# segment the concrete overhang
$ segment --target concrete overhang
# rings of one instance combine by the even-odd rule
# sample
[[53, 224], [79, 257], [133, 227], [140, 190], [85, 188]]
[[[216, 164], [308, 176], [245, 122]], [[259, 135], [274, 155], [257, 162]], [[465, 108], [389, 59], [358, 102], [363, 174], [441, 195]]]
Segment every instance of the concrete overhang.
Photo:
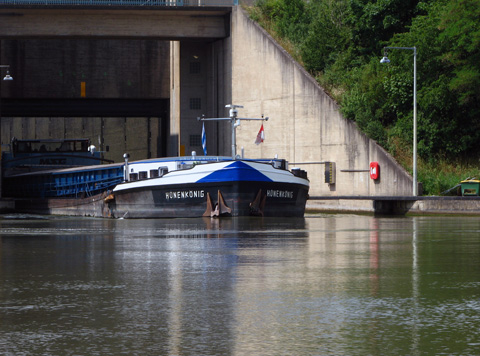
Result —
[[0, 39], [39, 38], [77, 38], [142, 39], [149, 38], [163, 40], [191, 40], [220, 39], [230, 36], [230, 15], [232, 11], [232, 7], [129, 7], [71, 6], [67, 7], [25, 6], [0, 6]]

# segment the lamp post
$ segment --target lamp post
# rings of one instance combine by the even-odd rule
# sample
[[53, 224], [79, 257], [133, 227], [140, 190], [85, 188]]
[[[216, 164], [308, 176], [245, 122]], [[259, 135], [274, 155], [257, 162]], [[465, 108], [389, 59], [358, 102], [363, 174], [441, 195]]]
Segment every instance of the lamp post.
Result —
[[[6, 74], [4, 78], [2, 79], [5, 81], [12, 81], [13, 79], [10, 75], [8, 69], [11, 66], [7, 65], [0, 65], [0, 75], [1, 73], [1, 69], [3, 68], [7, 68]], [[1, 112], [1, 81], [0, 84], [0, 145], [1, 143], [1, 117], [2, 119]], [[0, 153], [1, 151], [1, 146], [0, 148]]]
[[[14, 79], [10, 76], [8, 69], [11, 66], [7, 65], [0, 65], [0, 75], [1, 73], [1, 69], [3, 68], [7, 68], [7, 71], [5, 77], [2, 79], [5, 81], [10, 81]], [[1, 123], [1, 81], [0, 83], [0, 125]], [[0, 135], [1, 133], [1, 125], [0, 127]], [[0, 142], [1, 140], [1, 134], [0, 136]], [[0, 150], [1, 152], [1, 148]]]
[[[10, 75], [8, 70], [7, 69], [6, 76], [2, 79], [5, 80], [13, 80], [13, 79]], [[11, 66], [7, 65], [0, 65], [0, 68], [8, 68]]]
[[413, 50], [414, 63], [413, 64], [414, 68], [413, 89], [413, 197], [418, 195], [417, 170], [417, 111], [416, 88], [416, 56], [417, 54], [416, 47], [384, 47], [384, 57], [380, 61], [380, 63], [391, 63], [387, 56], [387, 49]]
[[[7, 68], [6, 74], [4, 78], [2, 79], [5, 81], [12, 81], [13, 79], [10, 75], [8, 69], [11, 66], [7, 65], [0, 65], [0, 75], [1, 73], [1, 69], [3, 68]], [[1, 91], [1, 81], [0, 83], [0, 146], [1, 144], [1, 117], [2, 119], [1, 112]], [[0, 147], [0, 153], [1, 155], [1, 145]], [[1, 160], [1, 156], [0, 155], [0, 160]]]
[[[3, 172], [2, 174], [1, 159], [2, 152], [1, 145], [1, 132], [2, 134], [1, 127], [2, 116], [1, 113], [1, 94], [2, 96], [1, 89], [1, 80], [0, 82], [0, 199], [2, 196], [2, 178]], [[2, 79], [5, 81], [10, 81], [14, 79], [10, 76], [8, 69], [11, 66], [7, 65], [0, 65], [0, 77], [2, 68], [7, 68], [6, 76]]]

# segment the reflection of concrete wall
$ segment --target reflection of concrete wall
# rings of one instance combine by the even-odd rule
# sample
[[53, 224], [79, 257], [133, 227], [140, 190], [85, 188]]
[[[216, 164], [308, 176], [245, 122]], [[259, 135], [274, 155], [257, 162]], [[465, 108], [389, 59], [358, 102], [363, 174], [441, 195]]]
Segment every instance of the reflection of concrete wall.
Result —
[[[382, 149], [374, 142], [358, 131], [354, 123], [343, 118], [337, 105], [323, 90], [277, 43], [256, 24], [248, 18], [241, 8], [235, 7], [232, 16], [232, 95], [234, 103], [244, 105], [242, 117], [257, 117], [263, 113], [271, 119], [264, 124], [266, 139], [264, 143], [258, 146], [253, 143], [260, 126], [259, 122], [243, 122], [237, 131], [237, 146], [245, 148], [247, 157], [272, 157], [277, 154], [291, 162], [309, 162], [332, 161], [336, 163], [336, 184], [330, 186], [324, 182], [324, 164], [298, 165], [308, 171], [311, 184], [310, 196], [329, 195], [410, 195], [412, 191], [412, 180], [404, 170]], [[370, 161], [378, 161], [380, 165], [380, 181], [376, 183], [369, 178], [369, 173], [357, 171], [368, 170]]]

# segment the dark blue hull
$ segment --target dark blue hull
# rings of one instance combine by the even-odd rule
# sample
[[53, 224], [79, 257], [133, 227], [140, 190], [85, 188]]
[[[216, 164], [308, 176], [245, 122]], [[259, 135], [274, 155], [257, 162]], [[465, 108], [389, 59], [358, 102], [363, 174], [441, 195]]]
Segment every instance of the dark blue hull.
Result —
[[[202, 184], [197, 183], [182, 185], [161, 186], [147, 189], [143, 188], [116, 193], [109, 205], [113, 217], [144, 218], [196, 217], [209, 216], [244, 216], [303, 217], [308, 196], [308, 188], [300, 184], [265, 182], [243, 182], [208, 183]], [[219, 207], [216, 213], [215, 206]]]

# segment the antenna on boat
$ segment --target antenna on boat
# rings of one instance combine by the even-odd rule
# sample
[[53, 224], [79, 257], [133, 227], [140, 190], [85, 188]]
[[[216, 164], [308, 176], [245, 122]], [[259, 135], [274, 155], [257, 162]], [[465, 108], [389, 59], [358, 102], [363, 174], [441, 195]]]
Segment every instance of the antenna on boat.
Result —
[[258, 118], [238, 118], [238, 108], [244, 108], [240, 105], [229, 104], [225, 106], [225, 107], [230, 109], [228, 118], [205, 118], [202, 114], [202, 117], [197, 117], [197, 121], [219, 121], [230, 120], [232, 128], [232, 159], [236, 159], [236, 129], [240, 124], [241, 120], [246, 120], [253, 121], [255, 120], [266, 121], [270, 118], [266, 117]]
[[124, 153], [123, 157], [125, 161], [124, 174], [124, 181], [127, 182], [129, 181], [129, 169], [128, 162], [130, 155], [128, 153]]

